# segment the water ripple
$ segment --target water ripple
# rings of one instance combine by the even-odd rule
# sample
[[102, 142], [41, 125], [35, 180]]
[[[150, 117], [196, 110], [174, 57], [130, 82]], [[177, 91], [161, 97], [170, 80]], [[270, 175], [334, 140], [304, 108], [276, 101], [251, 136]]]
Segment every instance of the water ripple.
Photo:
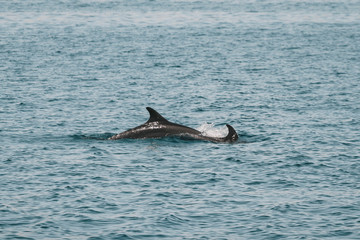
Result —
[[[75, 1], [14, 0], [1, 2], [0, 73], [0, 239], [292, 239], [359, 239], [360, 210], [359, 179], [359, 75], [359, 1], [237, 1], [231, 0], [203, 1], [113, 1], [109, 0]], [[225, 123], [232, 124], [239, 134], [239, 144], [219, 144], [175, 138], [114, 141], [106, 141], [110, 136], [147, 121], [146, 106], [152, 106], [172, 121], [220, 135], [226, 134]]]

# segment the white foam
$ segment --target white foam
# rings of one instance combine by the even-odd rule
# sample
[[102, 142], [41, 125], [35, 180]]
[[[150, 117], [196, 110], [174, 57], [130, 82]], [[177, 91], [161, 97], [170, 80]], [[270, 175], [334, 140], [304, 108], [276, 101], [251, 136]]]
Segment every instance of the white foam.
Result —
[[228, 134], [228, 130], [226, 126], [220, 127], [214, 127], [214, 124], [212, 123], [203, 123], [202, 125], [197, 128], [197, 130], [201, 132], [204, 135], [210, 137], [215, 137], [219, 138], [224, 137]]

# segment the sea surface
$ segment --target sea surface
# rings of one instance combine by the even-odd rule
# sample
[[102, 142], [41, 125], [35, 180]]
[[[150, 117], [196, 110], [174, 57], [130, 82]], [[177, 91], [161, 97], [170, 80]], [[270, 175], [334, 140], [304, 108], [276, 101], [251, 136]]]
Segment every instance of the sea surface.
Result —
[[[0, 239], [55, 239], [84, 240], [119, 239], [360, 239], [360, 0], [354, 0], [267, 0], [261, 1], [211, 0], [207, 1], [185, 0], [152, 1], [70, 0], [55, 1], [39, 0], [2, 0], [0, 4]], [[236, 144], [222, 144], [173, 138], [111, 141], [108, 137], [143, 123], [148, 119], [147, 106], [154, 108], [170, 121], [200, 129], [211, 135], [226, 135], [226, 124], [231, 124], [240, 135]]]

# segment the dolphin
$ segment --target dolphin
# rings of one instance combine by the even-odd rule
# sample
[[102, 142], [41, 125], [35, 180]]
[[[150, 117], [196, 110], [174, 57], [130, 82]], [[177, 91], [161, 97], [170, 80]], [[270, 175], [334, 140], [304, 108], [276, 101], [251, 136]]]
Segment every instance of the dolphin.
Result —
[[228, 142], [230, 143], [238, 141], [238, 136], [236, 132], [233, 127], [227, 124], [228, 132], [227, 136], [223, 137], [212, 137], [203, 135], [201, 132], [192, 128], [171, 122], [166, 119], [153, 109], [149, 107], [146, 108], [150, 115], [148, 121], [141, 125], [118, 134], [113, 136], [109, 138], [109, 140], [128, 139], [140, 139], [153, 138], [174, 137], [172, 136], [183, 137], [192, 139], [201, 140], [215, 142]]

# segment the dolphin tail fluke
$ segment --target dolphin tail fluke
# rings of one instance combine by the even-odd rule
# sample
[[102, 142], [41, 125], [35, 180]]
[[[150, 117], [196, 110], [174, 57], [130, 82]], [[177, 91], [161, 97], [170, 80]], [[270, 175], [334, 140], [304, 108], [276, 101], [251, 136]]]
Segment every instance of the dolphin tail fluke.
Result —
[[223, 139], [227, 142], [236, 142], [238, 139], [238, 135], [235, 130], [231, 125], [227, 124], [226, 125], [228, 129], [228, 133], [226, 137]]

